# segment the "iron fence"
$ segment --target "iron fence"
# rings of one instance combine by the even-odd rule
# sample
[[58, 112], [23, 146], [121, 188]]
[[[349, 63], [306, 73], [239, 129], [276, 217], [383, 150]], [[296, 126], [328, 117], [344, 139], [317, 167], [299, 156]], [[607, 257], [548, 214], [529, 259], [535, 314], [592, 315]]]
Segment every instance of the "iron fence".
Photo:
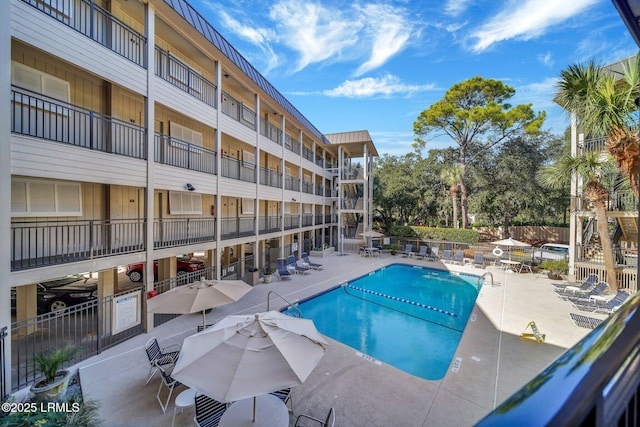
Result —
[[295, 191], [300, 191], [300, 182], [301, 182], [299, 178], [289, 175], [285, 175], [285, 189]]
[[177, 218], [155, 219], [153, 224], [154, 240], [154, 249], [180, 246], [206, 242], [214, 242], [216, 237], [215, 233], [216, 223], [216, 218]]
[[156, 46], [155, 51], [155, 74], [164, 80], [177, 87], [190, 95], [215, 108], [216, 106], [216, 85], [175, 57], [168, 52]]
[[155, 162], [165, 164], [191, 170], [215, 175], [216, 171], [217, 153], [213, 150], [208, 149], [196, 144], [189, 143], [166, 135], [159, 134], [155, 134]]
[[295, 139], [288, 134], [285, 133], [285, 148], [292, 152], [296, 154], [300, 154], [300, 142]]
[[277, 188], [282, 188], [282, 174], [274, 170], [264, 168], [260, 168], [260, 184], [269, 186]]
[[5, 349], [5, 339], [8, 335], [7, 330], [8, 328], [5, 326], [0, 329], [0, 401], [5, 401], [8, 394], [8, 390], [6, 389], [5, 362], [6, 358]]
[[19, 134], [98, 151], [140, 159], [147, 159], [145, 133], [145, 129], [140, 126], [78, 106], [14, 87], [11, 92], [11, 132]]
[[87, 220], [53, 221], [40, 220], [17, 222], [11, 222], [11, 267], [12, 271], [98, 258], [119, 254], [138, 252], [145, 250], [144, 239], [146, 223], [143, 219], [121, 220]]
[[280, 231], [281, 227], [281, 221], [280, 216], [268, 216], [264, 217], [260, 217], [259, 220], [259, 225], [258, 225], [260, 233], [267, 233], [276, 232]]
[[256, 113], [241, 102], [242, 101], [237, 100], [225, 92], [222, 92], [221, 111], [226, 115], [241, 123], [252, 130], [256, 130]]
[[243, 161], [233, 158], [224, 156], [221, 160], [221, 176], [248, 182], [256, 183], [256, 165], [254, 164]]
[[220, 219], [221, 223], [221, 227], [222, 239], [226, 239], [250, 236], [255, 234], [255, 217], [238, 217], [236, 218], [224, 218]]
[[280, 128], [270, 123], [266, 119], [261, 119], [260, 133], [272, 141], [282, 146], [281, 137], [282, 133]]

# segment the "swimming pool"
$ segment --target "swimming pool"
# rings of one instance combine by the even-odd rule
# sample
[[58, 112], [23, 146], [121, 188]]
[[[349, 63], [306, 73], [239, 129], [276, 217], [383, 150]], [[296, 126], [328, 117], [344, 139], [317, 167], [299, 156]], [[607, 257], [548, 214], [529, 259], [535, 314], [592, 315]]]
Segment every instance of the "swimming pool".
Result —
[[[424, 267], [401, 264], [392, 264], [319, 295], [299, 303], [297, 307], [305, 318], [312, 319], [321, 333], [358, 350], [367, 355], [419, 377], [429, 380], [437, 380], [443, 378], [452, 359], [478, 294], [482, 281], [475, 275], [437, 270]], [[284, 311], [293, 315], [295, 307]]]

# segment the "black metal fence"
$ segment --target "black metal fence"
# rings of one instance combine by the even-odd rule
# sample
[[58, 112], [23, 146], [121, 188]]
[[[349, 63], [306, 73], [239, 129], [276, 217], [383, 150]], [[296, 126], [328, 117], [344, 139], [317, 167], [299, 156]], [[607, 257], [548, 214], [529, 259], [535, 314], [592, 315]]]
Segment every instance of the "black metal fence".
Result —
[[5, 326], [0, 329], [0, 400], [3, 402], [8, 394], [8, 390], [6, 390], [5, 362], [5, 341], [4, 341], [8, 334], [7, 331], [8, 328]]

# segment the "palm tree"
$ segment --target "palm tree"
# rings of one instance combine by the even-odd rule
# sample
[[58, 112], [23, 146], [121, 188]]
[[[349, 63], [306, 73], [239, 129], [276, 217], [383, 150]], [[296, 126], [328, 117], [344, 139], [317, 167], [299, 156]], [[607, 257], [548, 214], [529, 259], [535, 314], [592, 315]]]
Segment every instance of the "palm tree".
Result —
[[605, 269], [607, 276], [606, 280], [612, 292], [617, 292], [618, 288], [617, 283], [613, 248], [608, 228], [608, 223], [606, 211], [606, 204], [609, 192], [602, 181], [603, 177], [615, 172], [610, 158], [603, 159], [599, 153], [591, 152], [580, 156], [574, 156], [570, 154], [563, 155], [555, 165], [547, 166], [540, 170], [539, 177], [542, 185], [555, 189], [564, 187], [569, 183], [574, 175], [582, 179], [583, 185], [583, 193], [594, 209], [604, 258]]
[[448, 165], [443, 168], [440, 177], [445, 184], [449, 186], [449, 192], [451, 196], [452, 201], [453, 217], [453, 222], [454, 228], [459, 228], [458, 217], [458, 208], [457, 195], [459, 190], [459, 186], [461, 179], [461, 173], [460, 168], [456, 165]]
[[608, 71], [591, 61], [586, 64], [574, 64], [561, 72], [554, 101], [569, 112], [575, 113], [584, 132], [591, 136], [607, 136], [606, 147], [623, 175], [627, 177], [637, 199], [639, 188], [640, 147], [638, 135], [633, 130], [637, 125], [633, 112], [637, 111], [636, 99], [640, 96], [640, 54], [634, 58], [622, 63], [622, 72]]

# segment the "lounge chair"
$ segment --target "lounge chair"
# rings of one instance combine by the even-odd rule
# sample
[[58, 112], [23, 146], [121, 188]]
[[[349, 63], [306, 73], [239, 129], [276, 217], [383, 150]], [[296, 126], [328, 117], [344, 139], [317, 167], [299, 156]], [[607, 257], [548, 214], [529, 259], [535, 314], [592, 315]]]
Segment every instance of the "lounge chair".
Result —
[[430, 253], [426, 256], [426, 260], [433, 261], [439, 259], [438, 256], [438, 247], [432, 247]]
[[146, 385], [150, 382], [154, 375], [158, 372], [160, 367], [166, 367], [174, 365], [178, 358], [181, 348], [179, 344], [172, 345], [161, 349], [157, 340], [156, 337], [152, 337], [145, 345], [145, 350], [147, 354], [150, 365], [149, 376], [145, 384]]
[[611, 314], [621, 307], [624, 302], [626, 302], [630, 295], [625, 291], [618, 291], [618, 293], [610, 300], [604, 304], [595, 302], [596, 303], [582, 303], [580, 304], [574, 303], [575, 307], [582, 311], [594, 312], [598, 312], [602, 313]]
[[604, 282], [600, 282], [593, 288], [587, 292], [579, 291], [571, 295], [559, 295], [562, 297], [575, 303], [587, 303], [594, 302], [592, 297], [600, 297], [604, 294], [608, 292], [609, 288], [608, 283]]
[[421, 246], [419, 252], [415, 256], [416, 259], [420, 259], [424, 260], [427, 256], [428, 247], [426, 246]]
[[277, 262], [277, 273], [280, 280], [281, 280], [285, 277], [291, 278], [291, 274], [288, 269], [287, 266], [287, 260], [284, 258], [279, 258]]
[[286, 388], [273, 392], [269, 393], [275, 396], [282, 400], [285, 404], [285, 405], [289, 404], [290, 407], [288, 407], [289, 412], [293, 413], [293, 405], [291, 395], [292, 388]]
[[446, 248], [443, 252], [443, 255], [441, 259], [444, 263], [453, 261], [452, 252], [451, 250], [446, 250]]
[[323, 267], [323, 265], [318, 263], [312, 262], [306, 252], [303, 252], [301, 255], [303, 261], [313, 269], [318, 270], [322, 269]]
[[413, 256], [414, 254], [414, 252], [412, 250], [412, 245], [410, 244], [406, 244], [405, 247], [404, 251], [401, 254], [402, 257], [404, 257], [408, 258]]
[[573, 285], [558, 287], [556, 288], [556, 292], [569, 292], [573, 293], [580, 292], [588, 292], [594, 287], [595, 287], [599, 280], [597, 274], [590, 274], [580, 286], [571, 286]]
[[[162, 380], [159, 386], [157, 394], [157, 399], [162, 409], [163, 413], [165, 413], [169, 403], [172, 394], [174, 389], [182, 383], [179, 382], [171, 376], [170, 372], [173, 368], [173, 364], [172, 366], [168, 367], [159, 366], [158, 369], [161, 374]], [[168, 391], [166, 401], [163, 402], [161, 398], [161, 393], [163, 386], [167, 387]]]
[[194, 422], [197, 427], [217, 427], [222, 416], [227, 409], [227, 405], [217, 401], [203, 394], [196, 394], [195, 399], [195, 413]]
[[308, 268], [305, 268], [297, 264], [297, 262], [294, 256], [290, 255], [288, 259], [290, 269], [294, 271], [297, 274], [309, 274], [310, 272]]
[[464, 263], [464, 252], [461, 250], [459, 250], [455, 252], [454, 258], [452, 262], [455, 264], [458, 264], [463, 265]]
[[331, 408], [324, 421], [305, 414], [302, 414], [298, 416], [295, 423], [295, 427], [303, 426], [305, 424], [300, 424], [300, 420], [304, 420], [313, 421], [315, 425], [318, 425], [322, 427], [335, 427], [335, 412], [334, 408]]
[[481, 252], [475, 252], [474, 255], [474, 259], [472, 265], [475, 267], [484, 268], [485, 266], [484, 254]]

